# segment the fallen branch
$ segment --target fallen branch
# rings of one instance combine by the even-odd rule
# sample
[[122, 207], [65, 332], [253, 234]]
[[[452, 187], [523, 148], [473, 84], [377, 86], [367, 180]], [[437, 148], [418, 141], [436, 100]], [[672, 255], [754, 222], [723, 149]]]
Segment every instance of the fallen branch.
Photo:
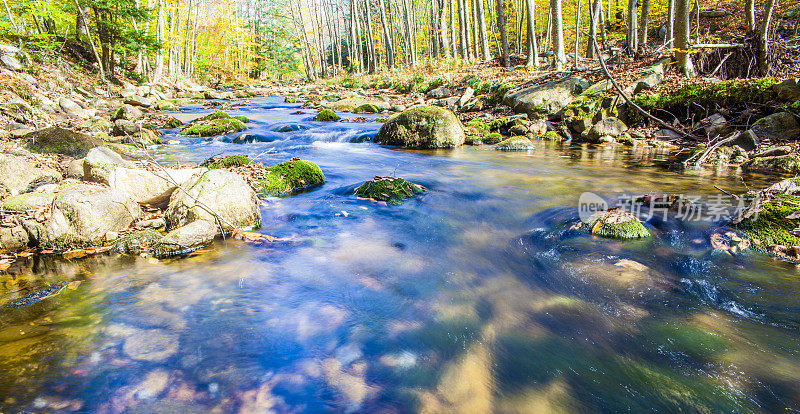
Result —
[[[600, 61], [603, 71], [619, 94], [621, 95], [628, 105], [630, 105], [647, 118], [655, 122], [664, 128], [677, 133], [685, 137], [689, 137], [696, 141], [700, 141], [700, 138], [679, 128], [673, 127], [660, 119], [652, 115], [633, 102], [622, 89], [610, 73], [607, 67], [605, 60], [600, 53], [600, 49], [596, 39], [592, 39], [593, 45]], [[595, 19], [593, 15], [591, 19]]]

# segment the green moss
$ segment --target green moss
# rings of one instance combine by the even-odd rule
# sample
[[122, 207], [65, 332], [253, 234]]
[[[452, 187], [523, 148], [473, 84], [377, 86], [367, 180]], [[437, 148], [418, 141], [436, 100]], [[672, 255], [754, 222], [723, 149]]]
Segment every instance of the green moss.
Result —
[[272, 196], [282, 195], [321, 185], [325, 182], [325, 177], [319, 166], [309, 161], [295, 159], [266, 169], [267, 173], [265, 178], [257, 182], [255, 186], [256, 191], [263, 195]]
[[794, 154], [788, 154], [788, 155], [761, 157], [756, 158], [745, 164], [744, 163], [744, 168], [749, 171], [768, 173], [780, 173], [795, 174], [800, 173], [800, 157]]
[[438, 88], [446, 85], [447, 83], [444, 79], [440, 78], [437, 78], [427, 83], [429, 84], [424, 89], [425, 94], [426, 93]]
[[381, 111], [379, 107], [373, 104], [365, 103], [353, 109], [353, 113], [360, 114], [364, 113], [367, 114], [371, 114], [378, 113]]
[[700, 361], [710, 361], [716, 356], [727, 351], [729, 347], [729, 341], [725, 338], [712, 332], [707, 331], [700, 328], [682, 323], [683, 324], [657, 324], [646, 329], [644, 341], [650, 342], [659, 352], [681, 353]]
[[192, 96], [192, 99], [197, 100], [205, 100], [206, 98], [204, 94], [203, 93], [199, 93]]
[[526, 137], [516, 136], [505, 140], [500, 142], [494, 146], [494, 150], [507, 151], [519, 151], [530, 150], [534, 149], [534, 145], [532, 141]]
[[793, 246], [800, 246], [800, 237], [792, 235], [790, 231], [798, 227], [798, 220], [787, 219], [786, 217], [800, 209], [800, 198], [789, 195], [779, 195], [764, 203], [764, 209], [756, 215], [739, 223], [736, 228], [749, 238], [755, 239], [760, 243], [754, 243], [753, 247], [762, 250], [772, 245]]
[[248, 123], [250, 122], [249, 118], [248, 118], [245, 116], [239, 115], [241, 116], [235, 116], [232, 118], [240, 121], [243, 123]]
[[490, 91], [491, 93], [491, 104], [497, 104], [501, 103], [506, 93], [512, 89], [516, 87], [513, 83], [503, 82], [492, 87]]
[[562, 136], [556, 131], [552, 130], [547, 130], [541, 137], [542, 139], [547, 140], [561, 140]]
[[203, 120], [212, 120], [225, 119], [230, 118], [230, 115], [223, 111], [218, 110], [206, 116], [201, 118]]
[[340, 119], [339, 115], [332, 110], [328, 109], [324, 109], [319, 111], [313, 119], [316, 121], [332, 122], [339, 121]]
[[242, 131], [246, 129], [246, 125], [237, 119], [231, 118], [221, 118], [221, 119], [198, 121], [183, 129], [180, 133], [181, 135], [206, 137], [225, 134], [225, 133]]
[[176, 105], [172, 102], [167, 100], [161, 100], [156, 102], [153, 106], [154, 109], [163, 111], [166, 110], [172, 111], [177, 109]]
[[103, 145], [103, 141], [87, 135], [67, 129], [54, 126], [29, 133], [23, 137], [27, 142], [27, 149], [36, 153], [54, 153], [67, 155], [77, 158], [85, 157], [89, 149]]
[[482, 141], [486, 144], [490, 145], [499, 143], [503, 140], [503, 136], [499, 133], [489, 133], [484, 136], [484, 137]]
[[385, 201], [394, 204], [398, 204], [405, 199], [424, 192], [425, 187], [397, 177], [376, 177], [374, 180], [368, 181], [356, 189], [355, 194], [359, 197], [372, 199], [378, 201]]
[[591, 234], [603, 237], [625, 239], [650, 237], [650, 233], [640, 220], [632, 214], [620, 210], [612, 209], [613, 210], [601, 211], [595, 213], [585, 220], [583, 222], [582, 228]]
[[171, 117], [165, 122], [164, 127], [166, 129], [170, 129], [179, 128], [183, 126], [183, 122], [178, 119], [174, 117]]
[[247, 156], [238, 154], [234, 155], [228, 156], [209, 164], [206, 167], [210, 169], [217, 169], [235, 167], [248, 165], [254, 162]]
[[2, 205], [4, 210], [13, 211], [19, 211], [34, 210], [49, 204], [54, 200], [55, 196], [53, 193], [37, 192], [25, 193], [9, 197], [4, 200]]

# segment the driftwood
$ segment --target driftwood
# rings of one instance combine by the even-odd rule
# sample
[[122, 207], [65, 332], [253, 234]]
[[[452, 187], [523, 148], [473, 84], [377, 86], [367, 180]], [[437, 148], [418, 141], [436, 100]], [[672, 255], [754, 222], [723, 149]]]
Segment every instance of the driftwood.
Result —
[[737, 48], [741, 48], [746, 46], [745, 44], [729, 43], [722, 43], [718, 44], [693, 44], [688, 47], [691, 49], [724, 49]]

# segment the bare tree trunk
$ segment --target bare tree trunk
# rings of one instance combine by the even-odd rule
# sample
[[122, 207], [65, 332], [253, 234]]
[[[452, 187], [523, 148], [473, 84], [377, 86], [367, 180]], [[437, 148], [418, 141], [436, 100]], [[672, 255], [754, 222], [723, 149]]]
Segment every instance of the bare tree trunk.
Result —
[[386, 44], [386, 50], [387, 58], [386, 56], [387, 65], [390, 69], [394, 67], [394, 47], [387, 21], [386, 13], [385, 9], [384, 0], [378, 0], [380, 17], [382, 27]]
[[586, 56], [590, 60], [595, 58], [593, 43], [596, 39], [598, 26], [602, 24], [602, 0], [589, 0], [590, 13], [589, 32], [589, 38], [587, 43]]
[[642, 0], [641, 16], [640, 17], [638, 33], [638, 47], [642, 52], [646, 46], [648, 34], [649, 22], [649, 14], [650, 10], [651, 0]]
[[450, 39], [450, 47], [451, 57], [456, 58], [458, 48], [456, 36], [456, 12], [453, 0], [445, 0], [448, 4], [449, 13]]
[[459, 31], [459, 41], [460, 39], [459, 48], [460, 56], [462, 60], [468, 60], [467, 44], [466, 25], [466, 20], [464, 8], [464, 0], [457, 0], [458, 9]]
[[501, 35], [502, 49], [501, 55], [502, 59], [502, 67], [510, 67], [509, 53], [508, 34], [506, 28], [506, 17], [504, 9], [504, 0], [496, 0], [497, 13], [498, 29]]
[[550, 0], [552, 19], [552, 36], [555, 64], [556, 70], [560, 71], [564, 69], [564, 64], [566, 61], [564, 36], [562, 18], [562, 0]]
[[577, 69], [579, 66], [579, 62], [580, 58], [579, 53], [579, 46], [580, 36], [581, 22], [582, 0], [578, 0], [576, 9], [575, 30], [575, 37], [574, 60], [574, 67]]
[[638, 48], [637, 42], [638, 40], [637, 32], [638, 28], [637, 19], [638, 15], [637, 10], [638, 4], [638, 0], [629, 0], [628, 5], [627, 37], [626, 41], [629, 53], [632, 54], [636, 52]]
[[535, 15], [536, 11], [535, 0], [526, 0], [527, 20], [527, 65], [535, 68], [539, 66], [539, 62], [538, 55], [539, 53], [535, 27]]
[[746, 21], [748, 29], [751, 33], [754, 33], [756, 29], [756, 19], [755, 4], [755, 0], [745, 0], [745, 9]]
[[484, 5], [484, 0], [475, 0], [476, 4], [476, 11], [478, 19], [478, 28], [480, 36], [480, 55], [482, 61], [487, 61], [491, 59], [488, 38], [487, 26], [486, 23]]
[[675, 37], [676, 59], [678, 63], [678, 68], [685, 74], [691, 78], [695, 73], [691, 58], [688, 54], [690, 35], [690, 0], [676, 0], [676, 12]]
[[158, 0], [158, 7], [156, 31], [156, 35], [159, 45], [163, 45], [156, 52], [156, 66], [153, 78], [155, 82], [159, 81], [163, 75], [164, 67], [164, 53], [163, 51], [165, 22], [164, 9], [164, 0]]
[[770, 67], [768, 57], [769, 36], [770, 26], [775, 4], [773, 0], [767, 0], [765, 5], [761, 23], [758, 30], [758, 58], [759, 70], [763, 76], [769, 76]]
[[675, 5], [676, 0], [668, 0], [668, 20], [666, 24], [667, 26], [667, 33], [665, 41], [669, 48], [672, 48], [674, 44], [675, 32], [675, 20], [676, 16]]

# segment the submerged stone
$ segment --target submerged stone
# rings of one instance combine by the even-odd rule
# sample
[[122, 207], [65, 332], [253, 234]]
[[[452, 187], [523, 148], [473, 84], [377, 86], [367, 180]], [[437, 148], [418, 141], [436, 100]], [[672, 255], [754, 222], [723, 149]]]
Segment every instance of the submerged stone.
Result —
[[142, 361], [157, 362], [163, 361], [177, 353], [179, 343], [177, 335], [171, 334], [164, 330], [158, 329], [152, 329], [139, 331], [125, 339], [123, 347], [123, 351], [129, 358]]
[[650, 233], [640, 220], [634, 214], [618, 209], [609, 209], [611, 210], [598, 211], [583, 221], [582, 228], [592, 234], [603, 237], [623, 239], [640, 238], [649, 237]]
[[287, 162], [281, 163], [274, 166], [266, 168], [267, 174], [265, 178], [257, 181], [255, 185], [256, 191], [263, 195], [270, 196], [278, 196], [322, 185], [325, 181], [325, 177], [320, 167], [312, 162], [298, 159], [294, 159]]
[[398, 177], [375, 177], [374, 179], [363, 184], [355, 190], [355, 195], [359, 197], [371, 199], [377, 201], [385, 201], [394, 204], [399, 204], [404, 200], [417, 194], [423, 193], [426, 189], [425, 187], [408, 181]]

